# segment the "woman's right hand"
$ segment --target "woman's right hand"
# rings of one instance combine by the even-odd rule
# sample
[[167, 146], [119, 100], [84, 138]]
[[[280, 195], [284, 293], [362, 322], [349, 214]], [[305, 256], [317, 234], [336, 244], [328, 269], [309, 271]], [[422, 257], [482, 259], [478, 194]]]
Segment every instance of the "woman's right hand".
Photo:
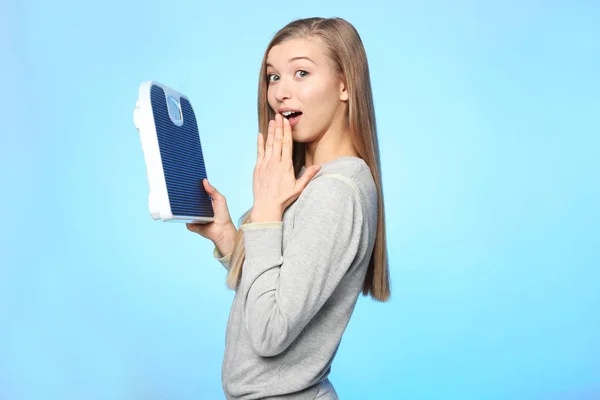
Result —
[[209, 183], [207, 179], [203, 179], [204, 188], [211, 198], [211, 201], [214, 212], [214, 221], [209, 223], [186, 223], [187, 229], [200, 235], [212, 241], [216, 244], [223, 255], [227, 254], [232, 251], [237, 231], [233, 223], [230, 215], [225, 197], [214, 187]]

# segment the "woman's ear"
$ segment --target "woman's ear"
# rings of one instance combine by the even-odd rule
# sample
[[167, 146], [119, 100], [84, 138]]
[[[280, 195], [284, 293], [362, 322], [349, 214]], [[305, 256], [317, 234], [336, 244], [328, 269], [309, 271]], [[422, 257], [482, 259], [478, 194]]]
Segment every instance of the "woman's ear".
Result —
[[349, 96], [348, 93], [347, 87], [344, 81], [341, 81], [340, 84], [340, 100], [343, 101], [348, 101]]

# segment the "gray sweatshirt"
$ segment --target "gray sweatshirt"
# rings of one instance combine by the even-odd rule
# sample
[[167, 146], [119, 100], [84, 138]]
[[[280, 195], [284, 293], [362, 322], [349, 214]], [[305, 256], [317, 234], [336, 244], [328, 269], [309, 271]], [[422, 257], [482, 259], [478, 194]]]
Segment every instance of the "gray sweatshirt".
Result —
[[[239, 226], [244, 232], [245, 259], [241, 279], [232, 303], [226, 331], [224, 360], [222, 366], [222, 384], [227, 399], [314, 399], [321, 381], [328, 377], [332, 363], [360, 293], [374, 245], [377, 225], [377, 191], [368, 164], [358, 157], [345, 156], [323, 164], [321, 170], [312, 179], [296, 201], [285, 210], [282, 222], [250, 223]], [[213, 254], [228, 270], [231, 254], [222, 256], [215, 247]], [[300, 176], [306, 171], [303, 166]]]

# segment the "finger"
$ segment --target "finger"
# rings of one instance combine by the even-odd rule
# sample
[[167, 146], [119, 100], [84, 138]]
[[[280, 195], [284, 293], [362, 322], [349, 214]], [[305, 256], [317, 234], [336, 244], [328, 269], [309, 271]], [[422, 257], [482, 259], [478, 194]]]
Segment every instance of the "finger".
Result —
[[264, 160], [269, 160], [272, 156], [272, 152], [274, 137], [274, 133], [275, 129], [274, 128], [275, 122], [272, 120], [269, 121], [268, 134], [266, 146]]
[[212, 193], [212, 188], [207, 179], [206, 178], [202, 180], [202, 184], [204, 188], [208, 195], [209, 199], [210, 199], [212, 203], [214, 200]]
[[311, 167], [296, 181], [296, 189], [297, 193], [301, 193], [308, 184], [310, 181], [317, 173], [321, 168], [321, 166], [319, 165], [315, 165]]
[[203, 180], [205, 184], [205, 188], [210, 196], [213, 200], [220, 200], [224, 199], [224, 196], [213, 186], [209, 183], [207, 178]]
[[264, 157], [265, 152], [264, 143], [264, 138], [263, 134], [259, 132], [257, 142], [257, 149], [258, 147], [257, 154], [257, 164], [261, 162]]
[[286, 118], [284, 118], [283, 136], [282, 151], [282, 161], [292, 161], [293, 146], [292, 129], [289, 120]]
[[207, 181], [209, 180], [205, 178], [204, 180], [203, 178], [203, 183], [204, 187], [208, 194], [212, 196], [214, 193], [214, 187]]
[[210, 225], [205, 224], [193, 223], [187, 223], [188, 229], [190, 231], [200, 235], [205, 236], [207, 228]]
[[287, 121], [281, 114], [277, 114], [276, 116], [275, 133], [272, 158], [277, 160], [281, 160], [282, 152], [283, 130], [284, 124], [284, 120]]
[[198, 226], [199, 224], [190, 223], [186, 223], [186, 226], [188, 230], [195, 233], [199, 233], [198, 230]]

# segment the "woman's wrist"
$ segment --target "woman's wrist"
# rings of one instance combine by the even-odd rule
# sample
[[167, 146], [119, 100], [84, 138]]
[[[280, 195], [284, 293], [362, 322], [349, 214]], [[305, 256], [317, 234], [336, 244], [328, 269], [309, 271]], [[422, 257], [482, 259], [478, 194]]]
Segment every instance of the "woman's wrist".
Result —
[[235, 245], [235, 241], [237, 234], [237, 230], [232, 223], [223, 233], [220, 238], [213, 242], [215, 246], [223, 256], [230, 254], [233, 250]]
[[282, 213], [275, 210], [253, 210], [250, 217], [252, 223], [271, 222], [282, 222], [283, 218], [282, 217]]

